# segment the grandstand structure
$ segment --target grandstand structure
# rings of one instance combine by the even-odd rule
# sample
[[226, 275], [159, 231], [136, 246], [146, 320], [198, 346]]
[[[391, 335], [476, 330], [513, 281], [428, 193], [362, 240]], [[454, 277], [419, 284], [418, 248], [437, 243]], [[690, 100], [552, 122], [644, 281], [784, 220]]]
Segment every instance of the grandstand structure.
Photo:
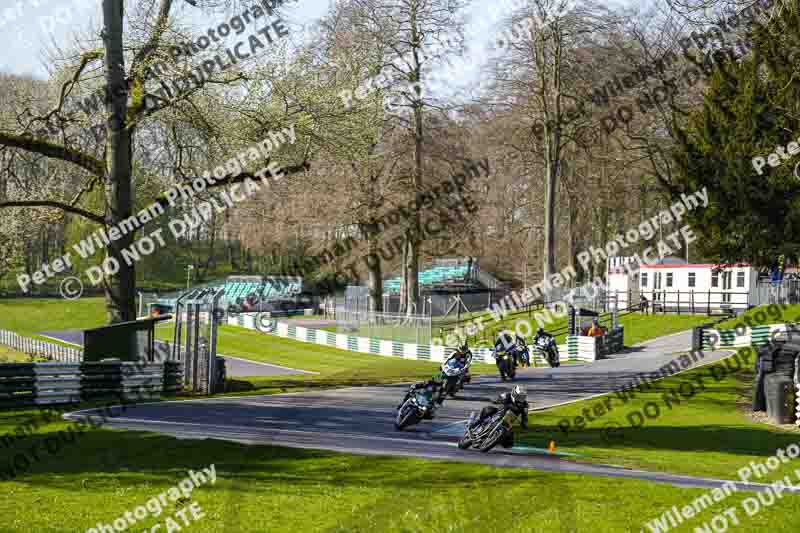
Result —
[[[510, 289], [510, 283], [500, 281], [492, 275], [480, 269], [477, 259], [472, 256], [462, 258], [446, 258], [434, 259], [419, 270], [418, 278], [421, 306], [420, 313], [435, 316], [447, 315], [451, 311], [472, 311], [486, 308], [492, 302], [502, 298]], [[400, 307], [401, 280], [400, 276], [394, 276], [384, 280], [384, 312], [397, 312]]]
[[[303, 281], [301, 277], [279, 276], [243, 276], [233, 276], [192, 287], [194, 289], [224, 288], [225, 292], [220, 304], [224, 310], [233, 312], [266, 311], [287, 311], [299, 308], [303, 286]], [[144, 312], [148, 315], [174, 312], [181, 291], [157, 296], [147, 303], [146, 310], [144, 305], [140, 305], [140, 317]]]

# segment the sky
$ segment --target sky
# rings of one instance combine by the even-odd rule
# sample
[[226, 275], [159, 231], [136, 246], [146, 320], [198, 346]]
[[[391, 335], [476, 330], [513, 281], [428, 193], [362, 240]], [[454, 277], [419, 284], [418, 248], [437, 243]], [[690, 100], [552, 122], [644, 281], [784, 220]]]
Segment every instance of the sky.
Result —
[[[69, 44], [75, 36], [101, 26], [101, 0], [0, 0], [0, 29], [3, 33], [3, 50], [0, 56], [0, 71], [46, 79], [48, 75], [47, 50], [52, 48], [52, 43]], [[486, 46], [496, 33], [491, 31], [493, 25], [509, 12], [516, 0], [495, 0], [491, 2], [473, 1], [465, 13], [469, 21], [466, 30], [466, 37], [471, 49], [469, 56], [443, 77], [462, 86], [478, 79], [481, 65], [486, 62], [488, 50]], [[285, 11], [288, 21], [298, 24], [311, 24], [327, 11], [330, 0], [297, 0], [296, 4], [290, 3]], [[199, 34], [225, 20], [224, 14], [207, 15], [184, 0], [176, 0], [175, 8], [180, 15], [179, 19], [194, 27]]]

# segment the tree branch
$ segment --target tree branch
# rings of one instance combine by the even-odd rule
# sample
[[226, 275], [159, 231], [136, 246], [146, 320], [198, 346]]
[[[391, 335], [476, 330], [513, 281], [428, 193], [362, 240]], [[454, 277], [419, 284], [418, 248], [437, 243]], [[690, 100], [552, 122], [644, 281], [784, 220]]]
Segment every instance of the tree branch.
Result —
[[[251, 173], [245, 172], [239, 174], [226, 176], [212, 184], [207, 185], [207, 189], [211, 189], [243, 182], [248, 178], [255, 181], [261, 179]], [[310, 170], [310, 163], [304, 162], [300, 164], [288, 167], [281, 167], [280, 170], [284, 173], [284, 177]], [[157, 197], [153, 202], [165, 206], [169, 205], [169, 201], [163, 193]], [[190, 183], [196, 179], [203, 179], [199, 177], [186, 177], [186, 182]]]
[[31, 201], [10, 201], [0, 203], [0, 209], [12, 207], [51, 207], [60, 209], [66, 212], [76, 214], [88, 219], [99, 224], [105, 224], [105, 221], [103, 217], [99, 215], [82, 209], [78, 207], [73, 206], [56, 201], [36, 200]]
[[60, 145], [53, 144], [48, 142], [27, 137], [23, 137], [0, 132], [0, 146], [6, 146], [16, 148], [73, 163], [82, 168], [99, 177], [104, 178], [106, 174], [106, 169], [104, 163], [90, 156], [78, 151], [72, 150]]

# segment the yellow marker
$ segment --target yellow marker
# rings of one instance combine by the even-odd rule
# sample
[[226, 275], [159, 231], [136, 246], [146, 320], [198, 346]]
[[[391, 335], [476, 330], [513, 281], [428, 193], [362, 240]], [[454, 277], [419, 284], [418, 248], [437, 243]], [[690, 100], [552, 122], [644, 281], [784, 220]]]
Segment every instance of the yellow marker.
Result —
[[551, 453], [554, 453], [556, 448], [555, 441], [550, 440], [548, 451]]

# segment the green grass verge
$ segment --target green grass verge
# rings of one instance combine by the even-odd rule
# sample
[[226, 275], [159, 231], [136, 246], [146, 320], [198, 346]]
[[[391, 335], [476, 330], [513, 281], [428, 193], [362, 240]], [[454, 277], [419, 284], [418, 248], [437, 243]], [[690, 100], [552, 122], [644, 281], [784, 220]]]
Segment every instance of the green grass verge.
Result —
[[715, 325], [715, 329], [733, 329], [739, 326], [779, 324], [786, 323], [797, 323], [800, 319], [800, 305], [761, 305], [753, 308], [733, 318]]
[[105, 300], [101, 298], [83, 298], [72, 301], [61, 299], [44, 299], [27, 298], [23, 299], [6, 299], [0, 300], [0, 329], [10, 330], [27, 337], [36, 337], [51, 341], [35, 334], [46, 331], [85, 329], [103, 326], [107, 323]]
[[[616, 393], [532, 414], [530, 430], [523, 435], [523, 440], [535, 446], [542, 446], [553, 439], [560, 450], [581, 454], [587, 461], [618, 464], [633, 468], [729, 479], [735, 479], [737, 470], [752, 461], [761, 461], [791, 443], [800, 443], [800, 434], [757, 422], [747, 416], [752, 390], [754, 353], [743, 348], [738, 361], [732, 357], [721, 363], [685, 372], [651, 384], [642, 391], [633, 388], [633, 397]], [[799, 459], [770, 474], [769, 479], [777, 479], [800, 468]], [[565, 420], [570, 422], [567, 433], [558, 428]], [[586, 412], [595, 420], [588, 421]]]
[[[59, 421], [43, 425], [33, 434], [0, 451], [0, 472], [8, 473], [8, 462], [34, 448], [40, 457], [13, 480], [0, 480], [3, 532], [82, 532], [100, 523], [109, 524], [166, 491], [194, 472], [213, 465], [218, 479], [193, 490], [190, 500], [173, 502], [169, 497], [163, 514], [138, 521], [131, 531], [148, 531], [159, 522], [165, 532], [167, 516], [185, 526], [175, 513], [193, 501], [200, 505], [204, 516], [183, 529], [199, 532], [342, 533], [398, 533], [481, 532], [497, 530], [500, 519], [503, 531], [513, 533], [574, 531], [606, 533], [641, 530], [645, 523], [675, 505], [686, 506], [706, 491], [636, 481], [403, 458], [349, 455], [318, 451], [243, 445], [212, 440], [183, 440], [149, 433], [91, 429], [75, 432], [76, 424]], [[786, 496], [761, 513], [749, 519], [739, 508], [741, 524], [754, 531], [793, 532], [800, 521], [799, 499]], [[727, 507], [739, 504], [748, 494], [735, 493], [682, 527], [670, 531], [689, 532]], [[0, 435], [11, 432], [33, 414], [32, 410], [0, 411]], [[62, 441], [59, 433], [76, 436], [71, 442]]]

